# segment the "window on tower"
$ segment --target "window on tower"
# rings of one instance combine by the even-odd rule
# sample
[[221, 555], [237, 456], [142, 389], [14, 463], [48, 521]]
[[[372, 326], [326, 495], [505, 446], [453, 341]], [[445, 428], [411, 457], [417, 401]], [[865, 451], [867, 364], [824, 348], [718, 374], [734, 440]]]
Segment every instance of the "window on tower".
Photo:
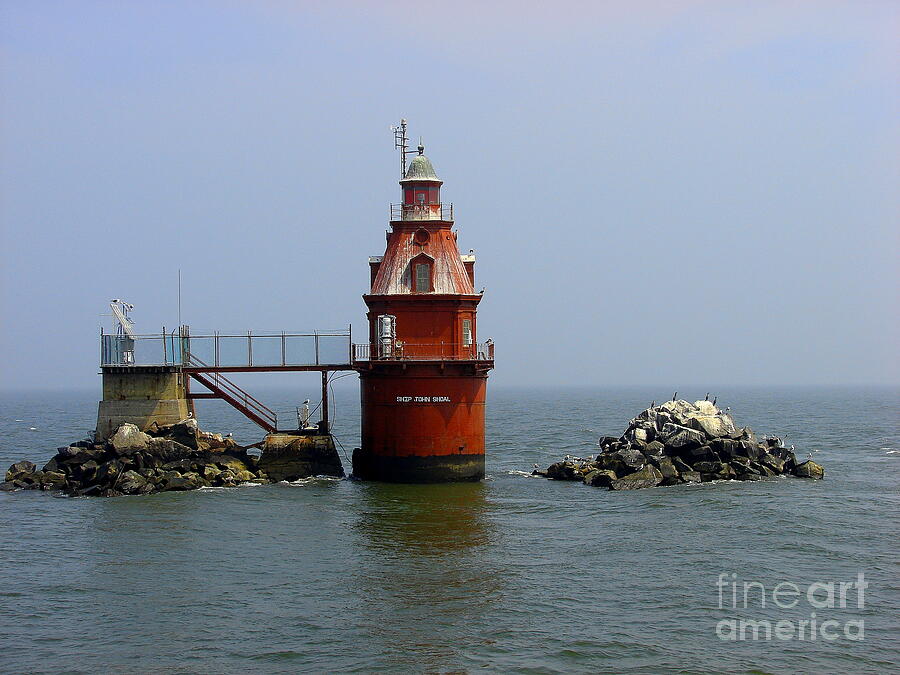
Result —
[[462, 326], [462, 330], [463, 346], [471, 346], [473, 341], [472, 332], [472, 323], [471, 319], [463, 319]]
[[415, 273], [414, 278], [414, 292], [431, 292], [431, 265], [428, 263], [417, 263], [414, 268]]

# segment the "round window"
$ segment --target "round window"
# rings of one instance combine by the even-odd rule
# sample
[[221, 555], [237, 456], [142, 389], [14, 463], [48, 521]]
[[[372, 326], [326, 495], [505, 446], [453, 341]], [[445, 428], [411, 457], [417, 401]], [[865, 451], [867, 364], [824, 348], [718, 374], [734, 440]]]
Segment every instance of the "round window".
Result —
[[419, 228], [414, 235], [414, 241], [418, 244], [423, 246], [429, 242], [430, 236], [429, 232], [423, 228]]

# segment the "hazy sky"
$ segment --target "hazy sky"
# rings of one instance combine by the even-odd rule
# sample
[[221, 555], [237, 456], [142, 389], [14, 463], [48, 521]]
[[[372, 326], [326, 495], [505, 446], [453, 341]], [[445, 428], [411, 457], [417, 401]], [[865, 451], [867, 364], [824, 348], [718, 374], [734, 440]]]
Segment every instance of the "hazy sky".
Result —
[[663, 389], [720, 384], [898, 383], [898, 300], [898, 36], [900, 9], [898, 2], [263, 2], [121, 2], [4, 0], [0, 6], [0, 174], [3, 322], [0, 388], [97, 386], [97, 327], [111, 297], [130, 300], [141, 333], [176, 326], [177, 270], [183, 268], [184, 320], [195, 330], [298, 330], [347, 326], [363, 335], [369, 256], [383, 253], [389, 203], [398, 201], [398, 163], [389, 126], [405, 116], [445, 183], [442, 196], [455, 204], [460, 248], [477, 250], [476, 287], [488, 287], [479, 312], [479, 338], [496, 340], [495, 384], [655, 384]]

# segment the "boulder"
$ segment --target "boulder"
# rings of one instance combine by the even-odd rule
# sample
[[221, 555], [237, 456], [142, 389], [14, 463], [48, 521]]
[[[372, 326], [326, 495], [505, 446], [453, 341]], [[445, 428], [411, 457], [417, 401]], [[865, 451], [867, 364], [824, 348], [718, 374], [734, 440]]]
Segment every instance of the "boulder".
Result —
[[555, 480], [572, 481], [579, 481], [583, 480], [583, 476], [574, 463], [570, 461], [561, 461], [553, 464], [549, 466], [546, 472], [548, 478]]
[[23, 479], [35, 473], [37, 469], [36, 465], [32, 462], [24, 460], [10, 466], [6, 473], [6, 481], [11, 482], [19, 479]]
[[667, 447], [677, 449], [695, 447], [699, 447], [703, 445], [705, 441], [705, 436], [700, 431], [676, 424], [667, 423], [663, 427], [656, 438]]
[[678, 472], [674, 465], [673, 460], [665, 456], [664, 458], [654, 461], [654, 465], [658, 468], [663, 478], [662, 484], [667, 485], [674, 484], [680, 482]]
[[188, 446], [175, 440], [167, 438], [153, 438], [150, 442], [146, 451], [144, 454], [148, 457], [153, 457], [157, 459], [162, 463], [173, 461], [196, 455], [195, 449]]
[[149, 491], [148, 487], [152, 490], [152, 486], [148, 486], [148, 481], [145, 476], [133, 470], [128, 470], [122, 474], [118, 482], [117, 487], [122, 493], [127, 495], [132, 494], [143, 494]]
[[718, 461], [700, 461], [693, 464], [693, 469], [703, 474], [726, 474], [726, 465]]
[[822, 466], [811, 460], [807, 460], [794, 467], [793, 474], [798, 477], [814, 479], [819, 480], [824, 478], [824, 469]]
[[658, 407], [662, 410], [666, 412], [674, 419], [677, 424], [681, 425], [685, 424], [690, 414], [699, 412], [697, 408], [687, 401], [679, 399], [674, 401], [667, 401]]
[[100, 466], [97, 461], [90, 459], [83, 463], [74, 465], [71, 467], [71, 476], [77, 481], [85, 484], [92, 482]]
[[770, 477], [776, 475], [776, 472], [765, 464], [755, 461], [751, 461], [750, 465], [760, 476], [765, 477]]
[[595, 461], [593, 466], [597, 469], [610, 471], [621, 477], [633, 472], [632, 468], [625, 464], [621, 457], [619, 456], [617, 451], [614, 452], [604, 453], [598, 456]]
[[729, 417], [724, 415], [694, 415], [689, 418], [688, 422], [688, 426], [703, 433], [708, 438], [726, 437], [735, 430], [733, 423]]
[[766, 453], [758, 459], [758, 462], [771, 469], [776, 474], [781, 474], [784, 470], [784, 461], [770, 453]]
[[711, 402], [707, 400], [699, 400], [694, 402], [694, 406], [699, 413], [703, 415], [716, 415], [720, 412], [716, 406]]
[[740, 445], [738, 441], [730, 438], [714, 438], [709, 443], [709, 447], [720, 456], [721, 459], [728, 460], [740, 455]]
[[100, 485], [112, 487], [116, 482], [122, 472], [124, 465], [120, 460], [112, 460], [99, 466], [96, 473], [95, 480]]
[[46, 490], [60, 490], [65, 488], [67, 484], [66, 476], [64, 473], [55, 471], [42, 471], [39, 480], [41, 489]]
[[702, 482], [702, 478], [700, 473], [695, 471], [685, 471], [680, 473], [680, 479], [686, 483], [698, 483]]
[[647, 444], [642, 453], [649, 457], [661, 457], [665, 455], [665, 444], [655, 440]]
[[617, 478], [615, 472], [607, 470], [594, 470], [585, 475], [583, 482], [587, 485], [598, 487], [604, 487], [609, 488], [614, 480]]
[[651, 464], [647, 464], [640, 470], [617, 479], [611, 481], [610, 489], [615, 491], [624, 490], [630, 490], [650, 487], [654, 487], [661, 484], [663, 480], [663, 476], [659, 470]]
[[747, 440], [739, 441], [739, 448], [737, 449], [737, 453], [742, 456], [747, 457], [753, 461], [762, 455], [764, 451], [760, 449], [759, 445], [752, 441]]
[[198, 424], [195, 418], [189, 418], [172, 426], [171, 431], [166, 435], [172, 440], [183, 445], [196, 450], [199, 446], [199, 438], [200, 434]]
[[685, 461], [693, 466], [697, 461], [720, 462], [722, 458], [714, 451], [710, 445], [705, 445], [698, 448], [685, 449], [681, 451], [680, 455]]
[[619, 443], [618, 442], [618, 438], [609, 436], [602, 436], [598, 441], [598, 445], [602, 448], [607, 448]]
[[680, 475], [684, 473], [693, 471], [692, 467], [685, 462], [679, 457], [673, 457], [672, 460], [673, 465]]
[[645, 456], [638, 450], [634, 448], [628, 448], [617, 451], [614, 454], [620, 458], [626, 467], [630, 468], [632, 471], [636, 471], [640, 469], [646, 464], [647, 460]]
[[126, 423], [120, 426], [109, 440], [108, 444], [117, 455], [122, 456], [144, 451], [148, 448], [151, 438], [150, 436], [144, 433], [134, 424]]

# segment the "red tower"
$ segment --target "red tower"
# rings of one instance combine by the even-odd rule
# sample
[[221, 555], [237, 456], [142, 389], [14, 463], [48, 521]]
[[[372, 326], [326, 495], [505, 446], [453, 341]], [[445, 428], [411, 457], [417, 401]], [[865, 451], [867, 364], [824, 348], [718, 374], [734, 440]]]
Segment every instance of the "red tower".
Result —
[[[441, 183], [421, 145], [401, 180], [403, 203], [391, 207], [392, 218], [384, 256], [370, 258], [371, 290], [363, 298], [368, 308], [369, 344], [355, 345], [355, 366], [361, 381], [361, 447], [353, 453], [353, 474], [361, 479], [397, 482], [429, 482], [482, 479], [484, 475], [485, 400], [488, 371], [493, 368], [493, 343], [477, 341], [476, 309], [482, 295], [474, 290], [474, 252], [464, 256], [459, 253], [451, 205], [441, 204], [440, 191]], [[405, 125], [400, 149], [405, 152]]]

